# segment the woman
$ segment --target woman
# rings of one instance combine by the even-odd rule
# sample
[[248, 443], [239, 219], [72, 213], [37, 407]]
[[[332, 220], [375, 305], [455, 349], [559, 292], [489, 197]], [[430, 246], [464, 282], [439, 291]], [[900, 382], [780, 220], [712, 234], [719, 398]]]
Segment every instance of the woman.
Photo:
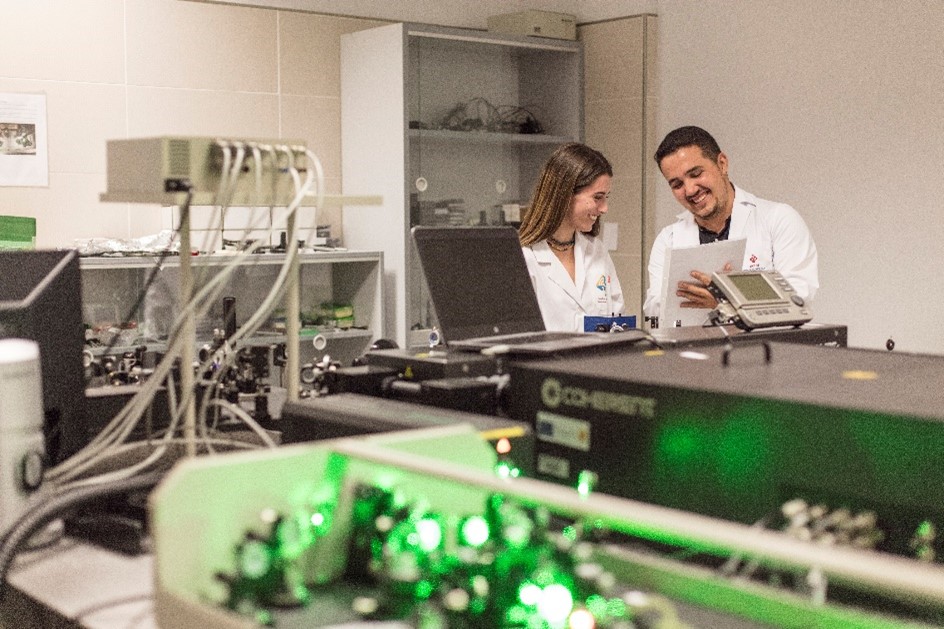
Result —
[[599, 236], [600, 217], [606, 213], [612, 178], [612, 166], [601, 153], [583, 144], [571, 143], [559, 147], [545, 163], [519, 230], [519, 237], [547, 330], [560, 331], [583, 331], [583, 315], [602, 316], [622, 314], [624, 306], [621, 287], [608, 251]]

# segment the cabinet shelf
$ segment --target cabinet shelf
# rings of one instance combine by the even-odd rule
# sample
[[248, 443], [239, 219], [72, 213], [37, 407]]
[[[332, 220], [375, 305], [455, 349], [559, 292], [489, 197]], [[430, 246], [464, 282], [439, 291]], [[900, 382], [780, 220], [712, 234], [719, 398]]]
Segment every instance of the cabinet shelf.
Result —
[[[368, 343], [373, 340], [373, 332], [367, 329], [323, 329], [319, 328], [314, 332], [307, 328], [302, 328], [300, 339], [302, 344], [308, 343], [318, 334], [324, 336], [328, 346], [335, 346], [341, 343], [355, 343], [359, 346], [364, 343]], [[120, 355], [127, 352], [132, 352], [143, 346], [147, 351], [164, 352], [167, 348], [166, 340], [159, 340], [142, 338], [138, 343], [138, 339], [133, 339], [134, 342], [117, 344], [108, 351], [113, 355]], [[287, 337], [284, 333], [263, 331], [259, 331], [250, 338], [244, 339], [243, 345], [249, 346], [271, 344], [279, 344], [287, 342]], [[102, 356], [105, 352], [107, 346], [86, 346], [86, 350], [96, 357]], [[211, 339], [199, 339], [194, 350], [198, 350], [202, 345]], [[336, 355], [331, 352], [327, 352], [331, 357]]]
[[[353, 327], [303, 326], [300, 337], [302, 363], [318, 360], [325, 354], [346, 364], [364, 353], [374, 338], [383, 336], [383, 303], [382, 296], [383, 256], [381, 252], [339, 251], [298, 255], [300, 293], [303, 314], [319, 308], [325, 303], [349, 305], [353, 311]], [[160, 260], [158, 256], [87, 257], [81, 260], [83, 292], [83, 319], [91, 337], [100, 337], [100, 344], [91, 344], [86, 347], [94, 355], [101, 355], [114, 334], [108, 327], [121, 325], [146, 285], [148, 277]], [[261, 304], [286, 260], [285, 254], [254, 254], [241, 259], [226, 282], [219, 303], [213, 304], [206, 315], [196, 322], [196, 348], [213, 340], [213, 329], [223, 327], [222, 296], [235, 299], [237, 328], [241, 326]], [[117, 334], [126, 334], [111, 351], [115, 353], [130, 351], [141, 345], [157, 351], [166, 349], [167, 333], [179, 310], [175, 288], [179, 269], [179, 257], [172, 256], [164, 259], [138, 311], [131, 315], [132, 329]], [[193, 273], [198, 287], [235, 261], [232, 255], [209, 255], [191, 257]], [[275, 320], [242, 342], [246, 344], [283, 343], [288, 339]], [[315, 327], [327, 342], [324, 350], [317, 350], [310, 341], [316, 334]]]

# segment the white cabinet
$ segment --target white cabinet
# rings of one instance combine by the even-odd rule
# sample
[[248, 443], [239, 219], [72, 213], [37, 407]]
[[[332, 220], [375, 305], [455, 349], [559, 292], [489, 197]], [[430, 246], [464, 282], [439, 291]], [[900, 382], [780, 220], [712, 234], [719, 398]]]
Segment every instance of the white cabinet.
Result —
[[346, 207], [343, 218], [343, 238], [348, 247], [383, 251], [385, 264], [384, 289], [388, 334], [402, 346], [422, 345], [434, 320], [410, 238], [409, 228], [418, 224], [459, 225], [516, 223], [514, 207], [527, 203], [542, 163], [558, 145], [583, 138], [583, 52], [578, 42], [406, 24], [394, 24], [341, 36], [342, 145], [343, 194], [380, 194], [384, 200], [383, 207]]
[[[299, 283], [302, 320], [300, 358], [303, 363], [321, 359], [325, 354], [347, 365], [367, 350], [374, 339], [382, 336], [383, 308], [381, 289], [384, 256], [378, 252], [339, 251], [299, 255]], [[180, 311], [178, 300], [179, 260], [175, 257], [166, 258], [137, 309], [131, 312], [145, 288], [158, 257], [81, 258], [83, 314], [92, 353], [101, 352], [118, 333], [117, 351], [143, 345], [160, 351], [166, 344], [169, 330]], [[207, 315], [196, 320], [197, 347], [212, 340], [214, 329], [224, 329], [224, 298], [233, 299], [237, 327], [242, 325], [260, 305], [274, 284], [285, 259], [284, 254], [253, 254], [237, 265], [227, 280], [217, 303], [212, 303]], [[197, 290], [234, 260], [232, 256], [202, 255], [191, 258]], [[277, 311], [248, 342], [266, 344], [285, 342], [284, 312]], [[327, 342], [323, 349], [316, 349], [312, 341], [319, 334]]]

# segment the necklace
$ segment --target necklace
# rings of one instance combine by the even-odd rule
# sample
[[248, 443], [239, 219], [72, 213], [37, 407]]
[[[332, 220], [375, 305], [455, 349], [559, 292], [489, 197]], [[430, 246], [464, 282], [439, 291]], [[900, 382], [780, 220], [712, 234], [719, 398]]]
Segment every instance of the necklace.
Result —
[[556, 239], [552, 237], [548, 237], [547, 242], [550, 248], [556, 251], [566, 251], [571, 248], [575, 246], [575, 235], [568, 241], [561, 241]]

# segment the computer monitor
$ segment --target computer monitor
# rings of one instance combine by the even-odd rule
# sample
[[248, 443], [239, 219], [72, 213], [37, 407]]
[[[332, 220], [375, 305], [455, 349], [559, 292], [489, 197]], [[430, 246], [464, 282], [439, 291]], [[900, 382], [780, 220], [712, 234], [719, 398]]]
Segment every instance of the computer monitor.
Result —
[[83, 354], [84, 344], [80, 267], [78, 253], [73, 250], [16, 250], [0, 252], [0, 338], [22, 338], [32, 340], [39, 344], [44, 408], [44, 435], [47, 456], [51, 462], [59, 462], [86, 444], [84, 413], [85, 408]]

